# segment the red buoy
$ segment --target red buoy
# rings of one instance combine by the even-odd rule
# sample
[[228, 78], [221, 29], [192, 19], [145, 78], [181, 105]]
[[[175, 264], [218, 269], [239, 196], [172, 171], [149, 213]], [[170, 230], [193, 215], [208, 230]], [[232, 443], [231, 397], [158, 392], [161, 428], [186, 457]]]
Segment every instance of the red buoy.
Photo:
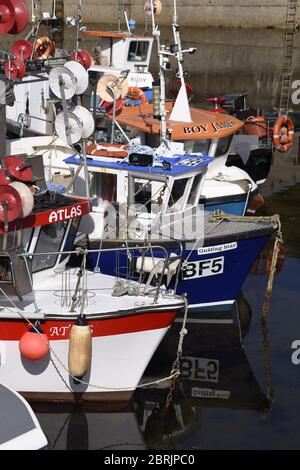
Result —
[[20, 216], [22, 209], [22, 201], [20, 196], [17, 190], [9, 185], [0, 185], [0, 221], [3, 222], [5, 221], [5, 213], [7, 213], [8, 222], [11, 222], [15, 220]]
[[86, 49], [82, 49], [81, 51], [76, 51], [74, 50], [71, 55], [71, 60], [79, 62], [87, 71], [91, 66], [92, 64], [92, 59], [89, 53]]
[[31, 167], [24, 163], [24, 160], [18, 157], [14, 156], [6, 156], [3, 160], [3, 164], [10, 176], [20, 181], [25, 182], [31, 182], [33, 178], [32, 170]]
[[38, 324], [36, 324], [35, 327], [38, 331], [38, 332], [33, 328], [25, 332], [20, 339], [19, 344], [19, 349], [22, 356], [27, 359], [33, 361], [40, 360], [49, 354], [49, 341], [47, 336]]

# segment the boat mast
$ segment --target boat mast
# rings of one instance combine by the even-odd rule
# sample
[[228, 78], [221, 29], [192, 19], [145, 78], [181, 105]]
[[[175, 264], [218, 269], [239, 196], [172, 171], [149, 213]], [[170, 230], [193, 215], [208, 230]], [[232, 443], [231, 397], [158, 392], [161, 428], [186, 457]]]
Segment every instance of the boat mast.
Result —
[[175, 57], [177, 61], [177, 65], [178, 69], [176, 75], [179, 80], [180, 78], [181, 86], [171, 114], [170, 119], [176, 121], [192, 122], [191, 116], [187, 94], [185, 80], [185, 74], [183, 68], [183, 52], [189, 52], [190, 54], [194, 54], [196, 50], [195, 48], [190, 48], [186, 50], [182, 49], [177, 13], [177, 5], [176, 0], [173, 0], [173, 21], [172, 26], [174, 41], [174, 45], [171, 45], [171, 54]]
[[165, 98], [166, 100], [165, 86], [164, 65], [165, 63], [164, 58], [164, 54], [165, 46], [161, 46], [160, 41], [160, 31], [155, 23], [154, 11], [154, 7], [153, 0], [151, 0], [151, 6], [152, 28], [152, 34], [156, 40], [158, 50], [159, 64], [159, 69], [160, 91], [160, 125], [161, 143], [166, 143], [167, 126], [166, 125], [166, 117]]

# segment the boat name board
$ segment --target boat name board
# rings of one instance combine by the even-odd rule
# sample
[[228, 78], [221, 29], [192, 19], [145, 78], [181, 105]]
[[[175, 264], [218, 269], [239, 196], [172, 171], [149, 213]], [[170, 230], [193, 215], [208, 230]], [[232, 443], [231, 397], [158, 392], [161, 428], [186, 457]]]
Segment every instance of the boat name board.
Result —
[[221, 245], [217, 245], [208, 247], [203, 247], [198, 249], [198, 255], [209, 254], [213, 253], [217, 253], [235, 249], [237, 249], [237, 245], [238, 246], [237, 242], [234, 242], [225, 244]]
[[185, 134], [190, 134], [213, 133], [217, 133], [224, 129], [228, 129], [227, 128], [231, 129], [236, 127], [236, 122], [231, 120], [225, 120], [227, 121], [216, 122], [212, 122], [205, 124], [199, 125], [187, 126], [183, 128]]
[[49, 224], [71, 219], [78, 217], [82, 215], [82, 209], [80, 204], [76, 206], [68, 207], [61, 209], [57, 209], [52, 211], [49, 216]]

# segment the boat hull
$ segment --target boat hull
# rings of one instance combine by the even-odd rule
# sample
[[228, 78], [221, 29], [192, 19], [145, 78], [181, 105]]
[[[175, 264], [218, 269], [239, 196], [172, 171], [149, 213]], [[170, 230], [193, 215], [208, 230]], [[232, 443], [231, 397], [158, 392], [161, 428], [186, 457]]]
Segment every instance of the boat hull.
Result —
[[[270, 237], [271, 233], [235, 241], [222, 242], [221, 239], [216, 239], [216, 243], [195, 249], [194, 243], [183, 242], [183, 265], [188, 264], [180, 277], [176, 290], [178, 294], [187, 294], [189, 309], [195, 312], [222, 310], [231, 308], [251, 268]], [[102, 252], [99, 267], [102, 273], [113, 275], [122, 275], [121, 268], [127, 265], [128, 259], [125, 250], [117, 260], [113, 252]], [[93, 269], [97, 268], [98, 253], [89, 253], [89, 267]], [[175, 247], [171, 248], [166, 245], [169, 254], [174, 253], [179, 254]], [[152, 249], [153, 256], [157, 257], [161, 256], [161, 252]], [[120, 272], [116, 273], [112, 267], [120, 265]], [[175, 287], [174, 283], [168, 287]], [[161, 246], [165, 244], [160, 241]], [[140, 256], [137, 251], [136, 256]]]
[[40, 360], [30, 361], [21, 356], [19, 349], [19, 341], [23, 333], [29, 329], [26, 323], [20, 320], [0, 320], [0, 376], [1, 382], [19, 392], [28, 399], [35, 401], [52, 400], [75, 400], [80, 398], [84, 400], [110, 400], [125, 401], [129, 400], [154, 352], [175, 318], [178, 309], [171, 307], [162, 311], [145, 312], [129, 316], [123, 315], [116, 318], [106, 319], [101, 318], [89, 319], [89, 324], [92, 330], [92, 358], [90, 371], [82, 379], [83, 383], [76, 383], [68, 373], [69, 334], [73, 322], [68, 319], [46, 320], [41, 325], [49, 340], [50, 352], [47, 356]]

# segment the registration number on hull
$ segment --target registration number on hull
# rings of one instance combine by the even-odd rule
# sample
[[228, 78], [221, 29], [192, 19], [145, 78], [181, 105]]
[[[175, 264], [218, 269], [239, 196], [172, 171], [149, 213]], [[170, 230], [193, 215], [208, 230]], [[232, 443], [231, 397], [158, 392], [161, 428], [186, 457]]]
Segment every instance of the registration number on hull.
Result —
[[186, 264], [183, 268], [183, 279], [188, 280], [196, 278], [205, 277], [222, 274], [224, 271], [224, 257], [219, 257], [217, 258], [209, 259], [190, 262]]

